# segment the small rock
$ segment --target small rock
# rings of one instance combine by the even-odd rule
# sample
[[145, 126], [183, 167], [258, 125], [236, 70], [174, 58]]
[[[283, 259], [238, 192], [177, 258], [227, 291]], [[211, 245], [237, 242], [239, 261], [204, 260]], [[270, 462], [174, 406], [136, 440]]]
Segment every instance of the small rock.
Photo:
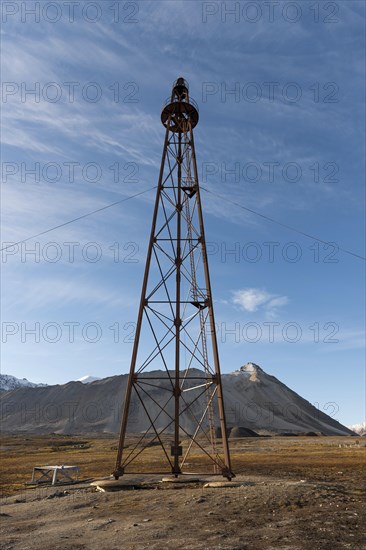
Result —
[[50, 499], [57, 498], [65, 496], [69, 494], [67, 491], [65, 491], [63, 492], [58, 490], [54, 493], [49, 495], [46, 499]]
[[143, 522], [149, 522], [152, 520], [149, 518], [145, 518], [144, 520], [143, 518]]

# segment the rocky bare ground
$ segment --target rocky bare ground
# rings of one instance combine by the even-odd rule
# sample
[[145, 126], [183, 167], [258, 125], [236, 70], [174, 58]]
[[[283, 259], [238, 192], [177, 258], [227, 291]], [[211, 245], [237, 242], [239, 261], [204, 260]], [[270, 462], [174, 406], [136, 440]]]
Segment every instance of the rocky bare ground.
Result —
[[28, 549], [47, 550], [141, 550], [147, 548], [162, 550], [174, 548], [181, 549], [243, 550], [308, 549], [365, 549], [365, 514], [360, 487], [343, 481], [341, 474], [338, 481], [285, 480], [269, 476], [239, 475], [235, 480], [243, 483], [238, 487], [204, 488], [202, 484], [169, 484], [153, 483], [146, 488], [113, 492], [99, 492], [88, 484], [31, 489], [3, 499], [1, 504], [2, 550], [24, 550]]

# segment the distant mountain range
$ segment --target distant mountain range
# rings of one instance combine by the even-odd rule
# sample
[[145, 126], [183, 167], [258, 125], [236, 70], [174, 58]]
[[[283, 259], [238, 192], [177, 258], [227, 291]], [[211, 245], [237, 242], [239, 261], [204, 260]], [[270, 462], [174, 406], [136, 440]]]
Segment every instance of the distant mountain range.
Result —
[[[39, 383], [39, 384], [31, 382], [25, 378], [21, 379], [11, 375], [4, 374], [0, 374], [0, 391], [11, 391], [18, 388], [23, 387], [32, 387], [30, 388], [39, 387], [44, 387], [48, 384]], [[77, 381], [87, 384], [101, 379], [102, 378], [87, 375], [78, 379]]]
[[25, 378], [19, 379], [14, 376], [5, 374], [0, 374], [0, 391], [2, 392], [7, 391], [11, 391], [21, 387], [29, 387], [33, 388], [38, 387], [43, 387], [47, 384], [37, 384], [29, 381]]
[[[95, 380], [89, 376], [63, 385], [45, 386], [23, 381], [11, 391], [2, 391], [0, 398], [2, 430], [8, 432], [48, 433], [53, 432], [66, 434], [100, 432], [118, 433], [121, 417], [121, 410], [128, 378], [128, 374]], [[227, 423], [229, 427], [243, 427], [262, 434], [303, 434], [309, 432], [330, 435], [355, 435], [355, 433], [318, 409], [278, 380], [253, 363], [249, 363], [234, 372], [222, 375]], [[130, 430], [136, 433], [146, 430], [150, 424], [135, 395], [130, 408]], [[153, 419], [158, 416], [162, 426], [166, 425], [168, 416], [164, 417], [156, 403], [166, 402], [166, 391], [163, 380], [156, 379], [154, 390], [154, 400], [151, 404], [150, 414]], [[206, 406], [205, 396], [199, 397], [195, 388], [186, 395], [195, 400], [193, 413], [197, 418]], [[181, 417], [184, 429], [190, 434], [196, 425], [193, 417], [184, 412]], [[148, 372], [149, 377], [162, 377], [161, 371]], [[168, 414], [173, 414], [170, 405], [166, 408]], [[203, 374], [197, 370], [197, 376]]]

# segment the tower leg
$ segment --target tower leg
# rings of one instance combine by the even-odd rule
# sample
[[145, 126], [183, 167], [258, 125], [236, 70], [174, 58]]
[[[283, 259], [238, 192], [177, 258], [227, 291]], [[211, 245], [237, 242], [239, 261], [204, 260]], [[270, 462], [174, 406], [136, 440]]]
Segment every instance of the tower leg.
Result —
[[153, 217], [146, 262], [139, 307], [137, 323], [129, 374], [125, 395], [119, 441], [115, 467], [113, 474], [116, 480], [125, 473], [122, 464], [122, 458], [126, 435], [132, 391], [134, 377], [135, 373], [137, 356], [141, 332], [145, 300], [146, 294], [155, 235], [157, 217], [159, 206], [163, 174], [169, 137], [169, 130], [167, 127], [165, 138], [156, 196]]

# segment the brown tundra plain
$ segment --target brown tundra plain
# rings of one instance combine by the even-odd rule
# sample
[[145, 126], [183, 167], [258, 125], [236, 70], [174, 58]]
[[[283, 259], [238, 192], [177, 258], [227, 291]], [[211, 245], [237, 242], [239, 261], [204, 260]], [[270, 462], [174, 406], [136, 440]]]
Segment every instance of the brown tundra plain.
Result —
[[[108, 477], [113, 470], [117, 444], [116, 436], [17, 435], [3, 437], [1, 447], [1, 550], [88, 550], [193, 549], [242, 550], [365, 549], [365, 486], [366, 452], [365, 437], [268, 437], [231, 439], [233, 469], [236, 475], [231, 483], [224, 483], [218, 488], [205, 487], [205, 483], [223, 478], [211, 477], [198, 457], [192, 456], [192, 466], [197, 475], [187, 479], [188, 483], [177, 482], [163, 483], [161, 475], [127, 475], [123, 477], [118, 491], [99, 490], [91, 481]], [[33, 467], [46, 464], [72, 464], [80, 467], [79, 482], [72, 485], [41, 485], [36, 487], [25, 484], [30, 481]], [[146, 451], [139, 465], [159, 470], [160, 456], [155, 446]], [[133, 436], [127, 444], [133, 444]]]

